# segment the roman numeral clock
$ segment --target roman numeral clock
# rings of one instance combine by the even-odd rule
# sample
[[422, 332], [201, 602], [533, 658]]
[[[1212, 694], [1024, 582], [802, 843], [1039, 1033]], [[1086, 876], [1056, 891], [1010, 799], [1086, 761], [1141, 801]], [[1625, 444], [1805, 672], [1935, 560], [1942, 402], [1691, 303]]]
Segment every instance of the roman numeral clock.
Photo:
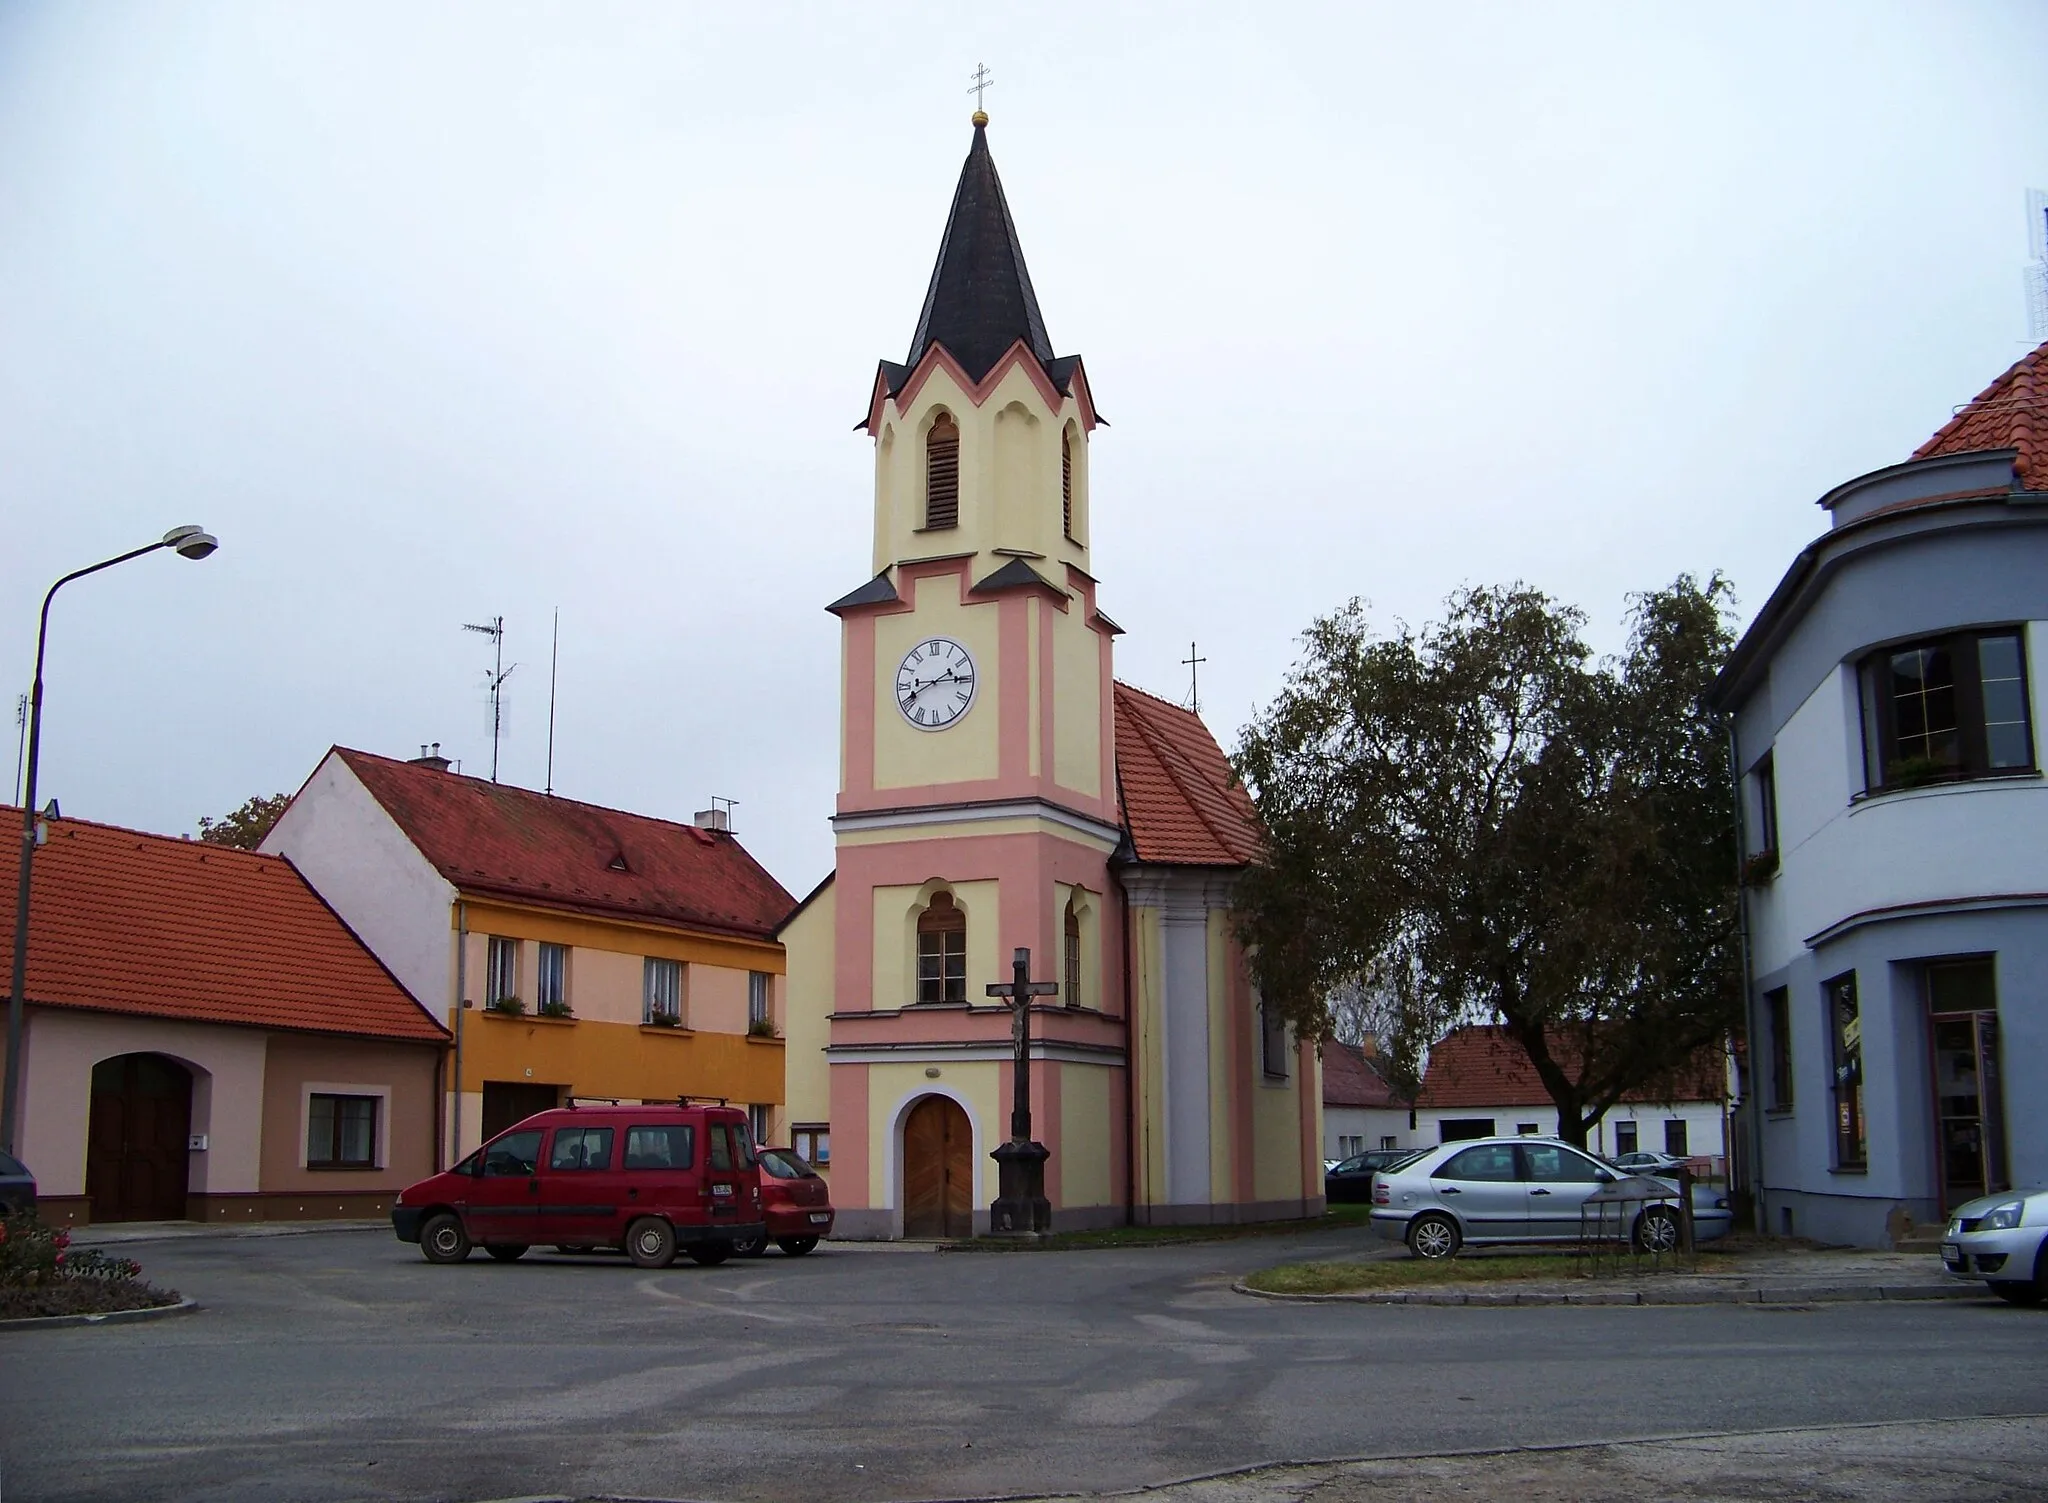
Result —
[[976, 667], [969, 649], [949, 638], [933, 637], [911, 647], [896, 671], [895, 697], [900, 712], [912, 725], [924, 730], [943, 730], [960, 721], [974, 703], [977, 680]]

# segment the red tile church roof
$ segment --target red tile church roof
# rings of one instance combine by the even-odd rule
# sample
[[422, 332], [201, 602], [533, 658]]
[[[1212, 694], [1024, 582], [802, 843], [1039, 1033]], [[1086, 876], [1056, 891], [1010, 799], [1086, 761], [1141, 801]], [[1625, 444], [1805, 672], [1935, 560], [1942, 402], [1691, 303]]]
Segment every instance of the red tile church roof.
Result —
[[[34, 858], [26, 999], [33, 1004], [211, 1023], [437, 1043], [448, 1034], [380, 963], [285, 859], [61, 817], [49, 823], [49, 839]], [[0, 967], [11, 967], [16, 884], [10, 879], [0, 900]], [[19, 830], [21, 810], [0, 805], [0, 829]]]
[[2005, 449], [2016, 449], [2015, 474], [2023, 489], [2048, 492], [2048, 342], [2023, 357], [1961, 410], [1913, 454], [1914, 459]]
[[1243, 866], [1258, 858], [1264, 837], [1249, 795], [1236, 779], [1216, 740], [1196, 714], [1117, 681], [1113, 700], [1117, 775], [1125, 826], [1139, 862], [1179, 865]]
[[334, 750], [439, 873], [462, 892], [506, 897], [599, 916], [623, 917], [769, 940], [795, 900], [731, 835], [592, 805], [345, 748]]

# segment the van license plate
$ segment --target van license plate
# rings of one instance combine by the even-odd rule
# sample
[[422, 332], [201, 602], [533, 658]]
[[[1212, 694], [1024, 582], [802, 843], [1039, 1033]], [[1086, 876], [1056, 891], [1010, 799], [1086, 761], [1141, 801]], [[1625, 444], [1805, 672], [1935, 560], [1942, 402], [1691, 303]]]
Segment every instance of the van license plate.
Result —
[[809, 1218], [812, 1224], [823, 1224], [828, 1223], [831, 1219], [831, 1213], [811, 1213]]

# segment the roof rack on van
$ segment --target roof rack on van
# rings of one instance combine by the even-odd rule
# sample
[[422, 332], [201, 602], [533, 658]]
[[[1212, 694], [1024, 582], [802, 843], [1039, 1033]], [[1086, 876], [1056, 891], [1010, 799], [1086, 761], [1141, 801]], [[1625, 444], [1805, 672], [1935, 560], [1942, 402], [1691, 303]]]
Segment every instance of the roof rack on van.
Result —
[[693, 1102], [708, 1103], [714, 1103], [719, 1106], [724, 1107], [729, 1105], [729, 1098], [725, 1097], [695, 1096], [683, 1095], [676, 1098], [676, 1105], [683, 1107], [690, 1106]]

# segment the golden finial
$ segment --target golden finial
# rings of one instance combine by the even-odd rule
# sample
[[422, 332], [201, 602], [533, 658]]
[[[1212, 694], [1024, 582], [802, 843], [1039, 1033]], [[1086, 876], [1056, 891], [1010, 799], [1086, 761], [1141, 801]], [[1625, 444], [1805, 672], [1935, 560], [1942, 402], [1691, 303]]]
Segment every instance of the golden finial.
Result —
[[983, 107], [983, 96], [987, 87], [991, 87], [994, 81], [984, 63], [978, 63], [972, 75], [974, 82], [969, 91], [977, 96], [977, 108], [971, 118], [973, 125], [978, 129], [986, 126], [989, 118]]

